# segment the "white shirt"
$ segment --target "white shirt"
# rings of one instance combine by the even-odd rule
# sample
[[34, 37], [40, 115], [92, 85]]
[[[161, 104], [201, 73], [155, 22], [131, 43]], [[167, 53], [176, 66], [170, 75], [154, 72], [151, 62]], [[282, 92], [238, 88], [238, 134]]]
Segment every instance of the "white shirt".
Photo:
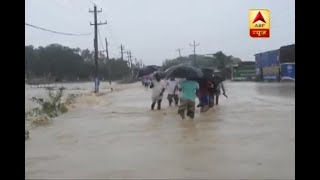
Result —
[[174, 80], [175, 81], [168, 80], [167, 84], [167, 88], [168, 94], [172, 94], [176, 93], [174, 92], [176, 87], [178, 84], [178, 82]]
[[163, 88], [165, 88], [165, 86], [162, 80], [159, 81], [161, 82], [159, 82], [154, 79], [153, 81], [152, 79], [152, 82], [154, 86], [152, 89], [152, 98], [155, 98], [160, 97], [160, 94]]

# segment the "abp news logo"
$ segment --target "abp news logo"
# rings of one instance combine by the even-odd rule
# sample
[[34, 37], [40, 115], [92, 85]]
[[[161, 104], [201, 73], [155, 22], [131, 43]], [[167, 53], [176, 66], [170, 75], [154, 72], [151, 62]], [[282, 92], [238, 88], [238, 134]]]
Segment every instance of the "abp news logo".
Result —
[[252, 38], [269, 38], [270, 36], [270, 11], [267, 9], [250, 9], [249, 12], [249, 33]]

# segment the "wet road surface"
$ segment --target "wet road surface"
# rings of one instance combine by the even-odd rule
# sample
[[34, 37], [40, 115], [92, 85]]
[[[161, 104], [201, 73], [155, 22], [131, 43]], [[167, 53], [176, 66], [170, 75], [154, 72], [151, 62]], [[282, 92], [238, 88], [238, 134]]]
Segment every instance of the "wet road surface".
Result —
[[162, 178], [253, 179], [294, 179], [295, 165], [295, 97], [294, 84], [264, 83], [242, 83], [226, 82], [228, 99], [221, 96], [219, 105], [201, 115], [197, 107], [195, 120], [181, 120], [177, 113], [177, 107], [169, 107], [166, 98], [162, 104], [163, 110], [150, 111], [150, 90], [142, 87], [140, 83], [119, 86], [113, 91], [97, 97], [90, 93], [79, 98], [75, 108], [55, 119], [52, 124], [42, 127], [37, 127], [30, 130], [30, 139], [25, 142], [25, 172], [26, 178], [129, 178]]

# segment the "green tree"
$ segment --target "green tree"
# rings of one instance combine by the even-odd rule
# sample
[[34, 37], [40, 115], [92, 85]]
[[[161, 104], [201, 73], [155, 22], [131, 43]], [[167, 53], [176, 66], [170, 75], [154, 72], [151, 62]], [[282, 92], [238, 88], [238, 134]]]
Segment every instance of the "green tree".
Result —
[[[219, 51], [212, 55], [213, 56], [196, 55], [196, 64], [201, 67], [207, 67], [217, 69], [224, 69], [232, 64], [235, 64], [241, 62], [241, 59], [236, 57], [230, 56], [225, 55], [222, 51]], [[193, 64], [193, 55], [189, 55], [188, 57], [184, 57], [172, 59], [167, 59], [163, 62], [162, 67], [164, 70], [167, 69], [172, 66], [179, 64], [185, 63], [189, 64]]]
[[[94, 52], [87, 49], [82, 50], [79, 48], [71, 48], [57, 44], [50, 44], [49, 46], [43, 47], [34, 48], [33, 46], [25, 46], [25, 70], [26, 76], [30, 71], [34, 77], [50, 77], [62, 80], [73, 81], [78, 79], [81, 80], [91, 80], [93, 76], [95, 71]], [[102, 52], [99, 55], [99, 75], [103, 78], [109, 78], [109, 69], [108, 67], [110, 62], [112, 79], [115, 80], [119, 80], [126, 76], [130, 73], [130, 69], [128, 66], [126, 61], [112, 59], [107, 63], [105, 56]]]

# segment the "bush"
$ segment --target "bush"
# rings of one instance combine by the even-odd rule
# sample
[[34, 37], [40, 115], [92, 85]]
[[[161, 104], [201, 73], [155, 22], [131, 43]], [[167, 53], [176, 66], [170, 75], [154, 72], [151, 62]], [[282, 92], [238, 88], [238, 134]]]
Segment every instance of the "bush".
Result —
[[[68, 109], [67, 105], [71, 105], [71, 104], [75, 103], [76, 97], [80, 95], [71, 94], [69, 95], [68, 96], [64, 104], [62, 101], [63, 91], [65, 89], [61, 88], [56, 92], [54, 94], [53, 89], [48, 89], [48, 94], [49, 98], [46, 102], [43, 98], [31, 97], [32, 101], [40, 105], [40, 107], [38, 107], [34, 108], [29, 111], [25, 112], [25, 120], [27, 121], [31, 121], [32, 125], [46, 125], [50, 123], [50, 119], [68, 111]], [[25, 140], [29, 139], [29, 131], [25, 129]]]
[[43, 98], [32, 97], [32, 101], [40, 105], [40, 107], [34, 108], [30, 111], [26, 112], [25, 115], [26, 120], [30, 120], [33, 117], [34, 120], [34, 117], [44, 117], [49, 116], [47, 117], [52, 118], [58, 116], [59, 114], [64, 113], [68, 111], [68, 109], [65, 105], [65, 104], [61, 102], [61, 101], [63, 94], [63, 88], [60, 88], [55, 94], [52, 89], [48, 89], [48, 94], [49, 98], [46, 102]]
[[66, 113], [68, 110], [68, 109], [65, 104], [61, 104], [60, 107], [59, 111], [62, 113]]

